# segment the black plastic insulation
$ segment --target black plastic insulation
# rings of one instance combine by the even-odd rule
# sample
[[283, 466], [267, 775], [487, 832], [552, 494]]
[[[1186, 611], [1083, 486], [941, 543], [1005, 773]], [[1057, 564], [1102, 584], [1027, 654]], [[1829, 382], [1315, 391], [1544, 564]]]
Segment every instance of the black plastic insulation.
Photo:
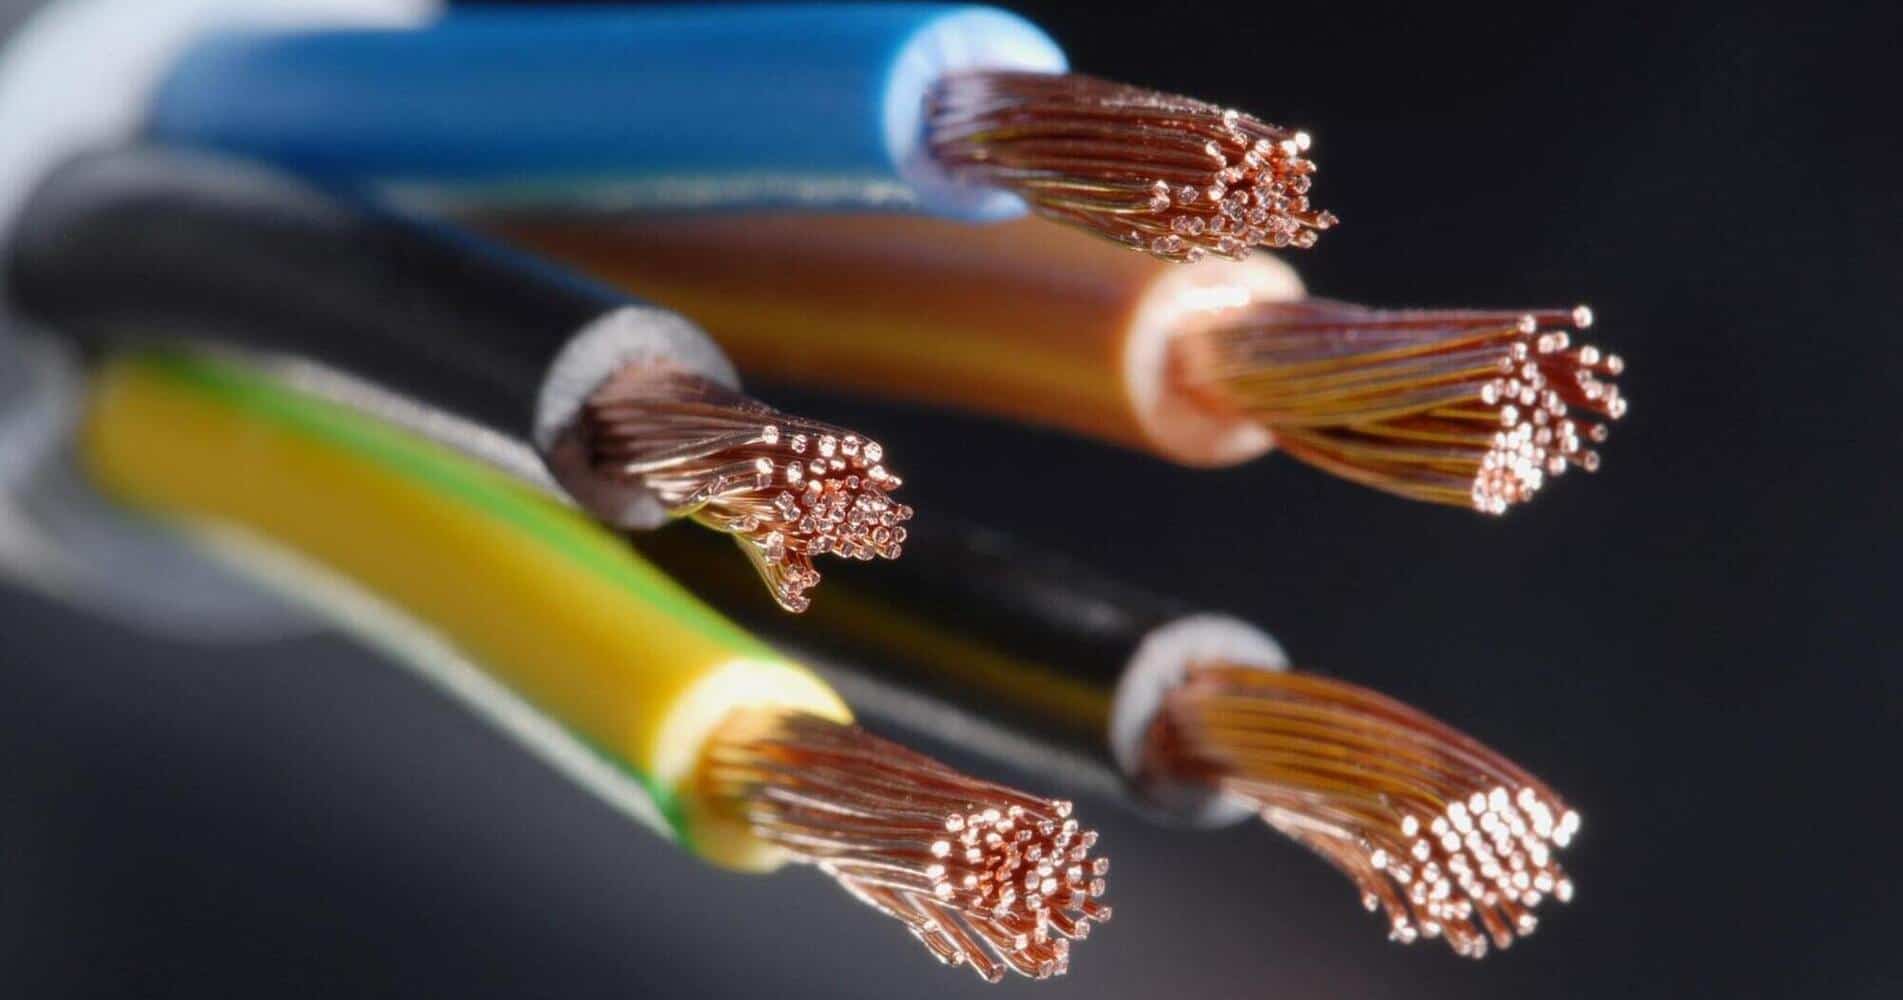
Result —
[[32, 194], [6, 251], [9, 295], [19, 312], [96, 347], [124, 340], [200, 339], [311, 358], [458, 413], [519, 433], [528, 429], [547, 364], [575, 331], [633, 300], [606, 286], [583, 280], [550, 264], [443, 225], [404, 218], [355, 194], [333, 191], [267, 168], [190, 153], [133, 150], [85, 156], [58, 169]]

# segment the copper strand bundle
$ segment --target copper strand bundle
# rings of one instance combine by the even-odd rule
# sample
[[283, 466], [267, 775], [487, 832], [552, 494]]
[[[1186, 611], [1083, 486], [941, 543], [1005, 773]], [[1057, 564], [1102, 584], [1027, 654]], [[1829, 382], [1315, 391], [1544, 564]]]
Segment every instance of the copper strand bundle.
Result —
[[699, 377], [632, 366], [603, 384], [582, 407], [583, 433], [594, 467], [604, 475], [645, 485], [673, 513], [734, 536], [782, 607], [798, 613], [810, 604], [806, 592], [821, 579], [813, 560], [824, 553], [859, 559], [898, 558], [913, 510], [888, 496], [903, 481], [884, 467], [882, 446], [850, 431], [791, 416]]
[[1213, 328], [1179, 339], [1175, 361], [1186, 383], [1216, 403], [1240, 409], [1273, 430], [1279, 449], [1340, 477], [1406, 497], [1498, 514], [1538, 493], [1546, 480], [1573, 466], [1596, 471], [1600, 455], [1588, 445], [1605, 442], [1609, 427], [1580, 413], [1617, 420], [1628, 407], [1612, 378], [1624, 370], [1622, 358], [1573, 341], [1572, 332], [1589, 327], [1592, 313], [1583, 306], [1568, 311], [1388, 311], [1323, 299], [1246, 306]]
[[1152, 765], [1176, 776], [1209, 782], [1257, 807], [1265, 822], [1323, 857], [1354, 881], [1368, 910], [1384, 909], [1396, 942], [1443, 936], [1457, 954], [1477, 958], [1535, 931], [1535, 909], [1548, 897], [1569, 901], [1574, 887], [1552, 855], [1576, 835], [1581, 820], [1546, 785], [1472, 738], [1390, 698], [1343, 682], [1292, 672], [1212, 666], [1194, 669], [1188, 682], [1170, 695], [1152, 741]]
[[1209, 254], [1241, 260], [1256, 246], [1307, 248], [1337, 220], [1332, 214], [1312, 209], [1307, 197], [1315, 164], [1304, 158], [1310, 136], [1201, 101], [1081, 75], [973, 71], [948, 77], [933, 90], [927, 109], [930, 143], [935, 159], [963, 181], [1012, 190], [1038, 213], [1170, 261], [1191, 262]]
[[968, 965], [988, 982], [999, 982], [1007, 970], [1038, 979], [1067, 972], [1071, 943], [1111, 916], [1111, 908], [1100, 902], [1110, 862], [1089, 856], [1098, 835], [1079, 826], [1068, 802], [1047, 800], [976, 779], [854, 727], [799, 714], [776, 714], [729, 723], [733, 733], [715, 741], [701, 768], [711, 799], [745, 820], [756, 836], [789, 852], [794, 861], [817, 866], [857, 899], [900, 922], [943, 963]]

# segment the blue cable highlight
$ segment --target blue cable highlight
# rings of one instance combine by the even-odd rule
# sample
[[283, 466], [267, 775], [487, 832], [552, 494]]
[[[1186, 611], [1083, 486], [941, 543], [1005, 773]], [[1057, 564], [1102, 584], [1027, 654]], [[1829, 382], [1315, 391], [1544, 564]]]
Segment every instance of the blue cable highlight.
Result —
[[1031, 23], [999, 9], [959, 5], [794, 5], [688, 8], [462, 9], [422, 28], [235, 33], [209, 38], [185, 53], [154, 94], [146, 129], [150, 140], [261, 159], [326, 181], [371, 184], [400, 199], [467, 207], [745, 209], [764, 207], [901, 209], [985, 221], [1023, 213], [1022, 201], [1009, 193], [953, 183], [922, 149], [923, 98], [933, 82], [950, 71], [981, 68], [1060, 72], [1067, 67], [1058, 45]]

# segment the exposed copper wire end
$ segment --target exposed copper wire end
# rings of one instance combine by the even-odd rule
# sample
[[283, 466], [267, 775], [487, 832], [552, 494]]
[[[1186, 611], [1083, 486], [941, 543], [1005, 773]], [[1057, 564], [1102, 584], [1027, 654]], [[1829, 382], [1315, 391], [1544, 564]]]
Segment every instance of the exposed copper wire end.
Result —
[[936, 160], [962, 181], [1008, 189], [1024, 198], [1036, 212], [1167, 260], [1189, 262], [1209, 254], [1241, 260], [1256, 246], [1307, 248], [1338, 219], [1310, 207], [1307, 196], [1315, 165], [1303, 156], [1311, 137], [1202, 101], [1081, 75], [970, 71], [946, 77], [932, 92], [927, 109], [930, 146]]
[[1271, 429], [1281, 450], [1336, 475], [1405, 497], [1500, 514], [1535, 495], [1547, 480], [1574, 465], [1593, 472], [1601, 460], [1592, 446], [1608, 439], [1609, 426], [1582, 413], [1617, 421], [1628, 406], [1612, 378], [1624, 371], [1623, 359], [1572, 337], [1593, 322], [1590, 309], [1530, 311], [1380, 310], [1322, 299], [1244, 306], [1212, 327], [1178, 338], [1174, 363], [1189, 387], [1225, 407], [1238, 407]]
[[1000, 981], [1007, 970], [1038, 979], [1067, 972], [1071, 945], [1112, 915], [1103, 902], [1109, 859], [1089, 856], [1098, 835], [1079, 826], [1069, 802], [1044, 799], [968, 776], [859, 728], [797, 713], [752, 713], [729, 723], [702, 764], [703, 788], [719, 806], [745, 819], [756, 836], [790, 853], [792, 860], [816, 866], [860, 901], [899, 921], [945, 965], [967, 964], [988, 982]]
[[1546, 785], [1470, 737], [1393, 699], [1350, 684], [1306, 674], [1216, 665], [1193, 669], [1187, 682], [1169, 695], [1152, 737], [1150, 766], [1179, 779], [1207, 782], [1257, 808], [1265, 822], [1323, 857], [1354, 881], [1368, 910], [1384, 909], [1395, 941], [1443, 937], [1457, 954], [1479, 958], [1492, 946], [1505, 948], [1537, 927], [1535, 911], [1547, 897], [1569, 902], [1574, 887], [1553, 856], [1577, 834], [1581, 820]]
[[813, 558], [827, 553], [864, 560], [899, 557], [913, 509], [888, 496], [903, 481], [885, 468], [880, 444], [843, 429], [794, 417], [700, 377], [636, 365], [623, 370], [598, 388], [582, 409], [582, 432], [595, 468], [604, 475], [645, 485], [675, 514], [733, 535], [781, 606], [796, 613], [808, 607], [806, 592], [821, 579]]

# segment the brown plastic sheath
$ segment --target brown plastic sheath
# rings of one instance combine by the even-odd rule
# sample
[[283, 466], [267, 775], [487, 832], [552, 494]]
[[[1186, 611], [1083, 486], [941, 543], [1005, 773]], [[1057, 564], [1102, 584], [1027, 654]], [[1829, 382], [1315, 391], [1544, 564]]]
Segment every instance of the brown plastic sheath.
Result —
[[1267, 431], [1237, 414], [1220, 412], [1177, 388], [1166, 369], [1163, 339], [1209, 321], [1209, 309], [1182, 310], [1186, 303], [1291, 298], [1301, 286], [1286, 265], [1261, 255], [1244, 262], [1165, 263], [1036, 219], [982, 227], [900, 216], [799, 214], [664, 218], [602, 223], [508, 221], [489, 228], [691, 317], [708, 330], [742, 370], [756, 376], [954, 407], [1067, 430], [1193, 465], [1226, 465], [1253, 458], [1270, 448]]

